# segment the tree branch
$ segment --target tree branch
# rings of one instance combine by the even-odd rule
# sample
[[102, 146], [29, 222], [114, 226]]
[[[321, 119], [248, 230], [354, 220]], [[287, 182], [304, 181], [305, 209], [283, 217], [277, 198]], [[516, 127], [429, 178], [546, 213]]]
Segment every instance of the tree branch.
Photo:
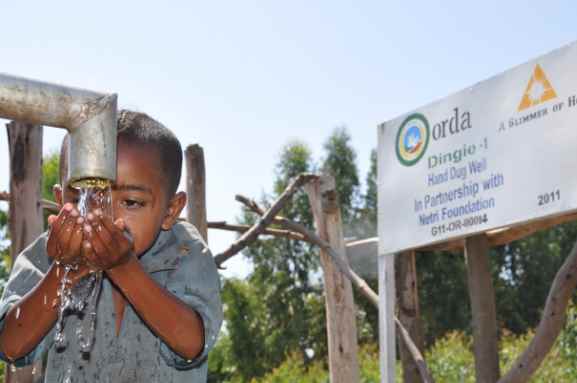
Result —
[[527, 382], [531, 376], [538, 368], [545, 357], [549, 352], [559, 334], [565, 325], [566, 315], [566, 308], [573, 292], [577, 285], [577, 241], [571, 252], [557, 273], [550, 289], [546, 302], [542, 318], [538, 326], [535, 334], [530, 343], [521, 355], [516, 360], [506, 375], [497, 382], [499, 383], [508, 383]]
[[[276, 216], [272, 221], [294, 232], [300, 233], [312, 243], [322, 248], [328, 253], [339, 269], [366, 298], [378, 309], [379, 305], [378, 294], [375, 293], [364, 279], [357, 275], [350, 267], [333, 249], [330, 244], [320, 238], [316, 233], [309, 230], [303, 225], [292, 221], [284, 217]], [[418, 368], [423, 382], [428, 383], [435, 382], [427, 368], [425, 360], [417, 346], [413, 342], [408, 332], [395, 315], [395, 322], [400, 334], [401, 338], [412, 356]], [[250, 210], [260, 215], [264, 214], [262, 209], [255, 201], [238, 194], [235, 199], [243, 204]]]
[[[225, 221], [215, 222], [207, 222], [207, 227], [211, 229], [217, 229], [236, 232], [243, 233], [249, 230], [251, 226], [245, 225], [235, 225], [229, 224]], [[274, 229], [266, 229], [260, 234], [270, 235], [274, 236], [287, 238], [295, 240], [308, 241], [302, 234], [294, 232], [288, 230]]]
[[215, 261], [218, 266], [239, 252], [258, 237], [266, 228], [288, 200], [301, 186], [318, 176], [311, 174], [299, 174], [289, 185], [285, 190], [267, 211], [262, 216], [257, 222], [226, 250], [216, 256], [215, 257]]

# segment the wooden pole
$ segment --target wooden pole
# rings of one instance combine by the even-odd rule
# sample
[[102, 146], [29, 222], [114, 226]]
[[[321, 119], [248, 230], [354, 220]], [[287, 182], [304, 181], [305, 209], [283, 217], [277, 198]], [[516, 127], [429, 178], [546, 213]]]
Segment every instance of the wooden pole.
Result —
[[187, 173], [187, 220], [196, 227], [205, 241], [208, 242], [207, 233], [206, 194], [206, 183], [205, 164], [203, 148], [198, 143], [187, 147], [185, 153], [185, 157]]
[[[397, 254], [397, 263], [396, 286], [398, 306], [398, 318], [403, 325], [407, 330], [417, 347], [422, 353], [424, 346], [424, 341], [420, 315], [417, 281], [415, 251], [408, 251]], [[399, 342], [399, 347], [403, 370], [404, 383], [420, 383], [421, 379], [419, 369], [412, 356], [403, 342]]]
[[[389, 318], [387, 323], [392, 324], [392, 336], [386, 337], [382, 328], [383, 321], [379, 321], [379, 325], [382, 344], [386, 343], [382, 339], [393, 339], [389, 342], [393, 350], [392, 357], [389, 364], [392, 368], [389, 381], [394, 382], [394, 366], [395, 360], [394, 351], [395, 341], [394, 332], [397, 325], [400, 337], [418, 366], [423, 383], [435, 383], [419, 350], [412, 341], [408, 332], [397, 319], [394, 313], [395, 301], [394, 267], [385, 267], [387, 261], [381, 262], [385, 257], [379, 257], [379, 273], [390, 269], [387, 285], [384, 292], [392, 292], [389, 298], [388, 293], [376, 294], [365, 281], [354, 272], [346, 260], [334, 250], [328, 242], [320, 238], [316, 233], [311, 231], [301, 224], [293, 222], [284, 217], [278, 215], [273, 218], [273, 222], [292, 232], [301, 234], [311, 243], [315, 244], [325, 251], [330, 256], [332, 261], [339, 271], [348, 278], [353, 286], [378, 309], [381, 317]], [[272, 215], [271, 211], [279, 204], [278, 200], [265, 212], [254, 200], [238, 195], [235, 198], [250, 210], [262, 217], [261, 221], [265, 220]], [[373, 256], [377, 254], [377, 240], [373, 238], [366, 241], [358, 241], [351, 248], [347, 248], [347, 253], [351, 250], [355, 255], [364, 254], [372, 251]], [[282, 194], [285, 195], [304, 175], [299, 175], [287, 188]], [[386, 285], [379, 278], [379, 290]], [[383, 315], [382, 308], [386, 311], [389, 315]], [[309, 180], [317, 178], [319, 176], [312, 176]], [[388, 258], [394, 261], [394, 256]], [[385, 352], [381, 350], [381, 357]], [[275, 214], [281, 209], [276, 209]], [[383, 373], [381, 379], [385, 379]], [[381, 362], [381, 366], [386, 365]]]
[[[9, 227], [11, 242], [11, 255], [13, 262], [20, 252], [43, 232], [43, 221], [41, 199], [42, 161], [42, 141], [43, 127], [17, 122], [12, 122], [6, 125], [9, 145], [10, 171]], [[12, 366], [7, 366], [5, 382], [10, 383], [34, 383], [42, 381], [42, 362], [38, 361], [31, 366], [16, 369]]]
[[379, 255], [378, 259], [379, 281], [378, 279], [379, 293], [379, 338], [380, 360], [381, 383], [395, 383], [396, 344], [395, 327], [395, 256], [391, 255]]
[[473, 321], [474, 352], [475, 356], [476, 379], [477, 383], [494, 383], [498, 381], [500, 373], [499, 368], [499, 363], [495, 298], [489, 260], [489, 243], [486, 234], [481, 234], [465, 239], [465, 255], [467, 263], [469, 292], [471, 304]]
[[[355, 312], [351, 283], [347, 277], [341, 273], [323, 248], [320, 252], [321, 265], [323, 270], [326, 305], [330, 379], [331, 383], [352, 383], [359, 382], [359, 372], [357, 334]], [[341, 217], [334, 180], [333, 176], [322, 176], [306, 184], [305, 189], [309, 198], [318, 233], [321, 238], [330, 243], [331, 247], [337, 252], [340, 258], [346, 262], [346, 253], [342, 229]]]

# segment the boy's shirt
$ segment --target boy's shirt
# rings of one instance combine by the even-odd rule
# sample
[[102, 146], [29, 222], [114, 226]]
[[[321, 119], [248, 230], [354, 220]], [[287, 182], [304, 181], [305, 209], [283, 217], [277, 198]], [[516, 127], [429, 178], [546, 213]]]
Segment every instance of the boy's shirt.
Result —
[[[75, 332], [79, 324], [77, 315], [66, 316], [64, 328], [68, 346], [62, 350], [56, 350], [53, 343], [54, 327], [30, 354], [16, 362], [17, 366], [28, 364], [37, 359], [47, 357], [47, 361], [44, 382], [64, 382], [69, 376], [71, 382], [207, 382], [207, 354], [216, 341], [223, 317], [220, 295], [220, 283], [213, 257], [195, 228], [187, 223], [178, 223], [170, 230], [161, 232], [152, 248], [140, 257], [140, 263], [153, 279], [195, 310], [202, 318], [205, 331], [205, 345], [202, 354], [194, 360], [185, 360], [173, 351], [145, 325], [128, 303], [126, 307], [119, 335], [116, 335], [114, 306], [112, 296], [112, 286], [108, 279], [104, 277], [97, 309], [95, 336], [92, 351], [88, 354], [81, 354], [78, 349], [78, 342]], [[5, 315], [12, 305], [20, 299], [42, 279], [49, 266], [49, 260], [46, 254], [47, 235], [43, 234], [18, 256], [0, 302], [0, 329], [2, 328]], [[35, 315], [22, 311], [19, 315]]]

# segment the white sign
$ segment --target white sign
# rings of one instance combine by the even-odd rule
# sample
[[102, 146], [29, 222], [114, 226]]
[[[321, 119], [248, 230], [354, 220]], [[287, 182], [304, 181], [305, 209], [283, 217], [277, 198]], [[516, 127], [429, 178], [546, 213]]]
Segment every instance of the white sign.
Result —
[[379, 126], [379, 222], [380, 254], [388, 254], [500, 227], [513, 225], [577, 209], [577, 42], [452, 95]]

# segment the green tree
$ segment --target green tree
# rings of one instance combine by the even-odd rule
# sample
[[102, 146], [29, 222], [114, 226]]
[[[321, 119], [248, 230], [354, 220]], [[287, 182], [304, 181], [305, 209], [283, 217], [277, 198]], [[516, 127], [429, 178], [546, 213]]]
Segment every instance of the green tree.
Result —
[[[211, 366], [211, 372], [219, 373], [213, 381], [225, 381], [232, 376], [231, 381], [246, 381], [267, 374], [294, 355], [303, 360], [304, 366], [322, 363], [327, 354], [324, 302], [317, 258], [319, 250], [301, 242], [277, 238], [265, 237], [251, 246], [244, 254], [254, 264], [254, 270], [246, 281], [233, 280], [224, 282], [223, 300], [226, 308], [227, 333]], [[577, 224], [570, 223], [537, 234], [526, 239], [493, 249], [490, 256], [496, 293], [498, 319], [502, 326], [520, 334], [537, 324], [551, 281], [568, 254], [577, 235]], [[464, 258], [462, 253], [429, 253], [417, 254], [417, 267], [421, 310], [427, 342], [430, 345], [452, 330], [470, 332], [471, 320]], [[350, 137], [344, 128], [337, 128], [327, 141], [321, 168], [335, 176], [339, 193], [343, 220], [348, 234], [363, 238], [376, 234], [377, 210], [377, 151], [371, 151], [371, 165], [366, 178], [366, 194], [361, 197], [356, 163], [356, 155], [350, 144]], [[292, 142], [283, 147], [275, 172], [272, 194], [261, 197], [261, 204], [266, 208], [283, 191], [294, 176], [316, 170], [310, 150], [301, 142]], [[359, 316], [363, 319], [359, 324], [361, 342], [375, 342], [379, 315], [361, 296], [354, 299], [359, 307]], [[301, 191], [286, 205], [281, 214], [308, 227], [314, 227], [307, 196]], [[251, 225], [256, 220], [255, 215], [244, 210], [239, 221]], [[372, 280], [372, 286], [376, 289], [376, 282]]]
[[377, 151], [373, 149], [370, 155], [370, 166], [369, 171], [366, 177], [366, 193], [364, 196], [364, 207], [362, 215], [363, 219], [366, 224], [368, 237], [372, 237], [377, 235], [378, 198], [377, 197], [378, 193], [377, 191], [378, 187], [377, 170]]
[[[231, 343], [227, 346], [234, 357], [234, 371], [246, 379], [250, 377], [263, 375], [270, 364], [275, 362], [270, 360], [273, 355], [267, 353], [265, 341], [267, 328], [264, 306], [258, 291], [255, 291], [256, 286], [236, 279], [227, 279], [223, 287], [222, 298], [226, 305], [226, 321], [229, 332], [228, 338]], [[260, 363], [253, 363], [256, 359]]]
[[[296, 352], [306, 361], [325, 353], [326, 345], [325, 331], [320, 331], [321, 339], [317, 339], [319, 332], [316, 326], [311, 325], [319, 322], [314, 308], [319, 306], [314, 303], [320, 300], [320, 288], [313, 275], [318, 269], [317, 251], [307, 243], [281, 238], [263, 238], [247, 248], [243, 255], [253, 263], [253, 271], [248, 277], [246, 281], [228, 280], [224, 283], [223, 298], [228, 335], [230, 339], [230, 368], [246, 381], [264, 374], [280, 364], [290, 354]], [[267, 207], [284, 190], [292, 178], [301, 173], [311, 171], [313, 167], [311, 153], [307, 146], [299, 142], [291, 142], [282, 149], [279, 161], [275, 168], [275, 178], [272, 195], [262, 197], [262, 206]], [[311, 227], [312, 219], [306, 194], [300, 190], [285, 206], [279, 214]], [[256, 218], [254, 214], [243, 211], [239, 221], [245, 224], [253, 224]]]
[[[368, 182], [367, 187], [368, 192], [366, 196], [361, 197], [356, 152], [351, 145], [351, 137], [345, 127], [338, 127], [332, 133], [324, 145], [324, 161], [322, 165], [322, 170], [334, 176], [339, 199], [339, 204], [342, 216], [344, 236], [360, 239], [368, 238], [375, 235], [376, 227], [376, 155], [366, 180], [375, 183], [375, 188]], [[359, 342], [378, 342], [378, 310], [360, 293], [354, 290], [354, 299], [358, 310], [357, 315], [357, 326], [359, 334]], [[374, 290], [378, 292], [378, 285], [377, 280], [367, 281]], [[373, 198], [373, 192], [375, 204], [371, 205]]]
[[[214, 376], [224, 376], [223, 371], [234, 371], [245, 381], [264, 375], [277, 367], [290, 356], [298, 355], [306, 366], [317, 361], [326, 364], [327, 350], [325, 307], [319, 270], [318, 249], [305, 242], [278, 238], [262, 238], [243, 253], [252, 262], [254, 269], [246, 281], [232, 280], [225, 281], [223, 291], [230, 357], [226, 359], [220, 356], [213, 362]], [[336, 128], [324, 145], [322, 169], [335, 177], [343, 219], [344, 227], [353, 227], [358, 224], [360, 197], [356, 154], [351, 145], [351, 138], [345, 128]], [[266, 208], [282, 193], [293, 178], [302, 173], [315, 171], [316, 167], [309, 149], [303, 142], [294, 141], [289, 143], [282, 148], [275, 170], [275, 177], [272, 194], [261, 197], [261, 204]], [[279, 214], [313, 229], [314, 224], [307, 195], [300, 189]], [[360, 332], [372, 340], [378, 324], [376, 310], [368, 305], [372, 311], [362, 309], [358, 317], [374, 319], [374, 326], [360, 327]], [[243, 211], [239, 221], [245, 224], [254, 224], [255, 214]]]
[[49, 154], [43, 158], [42, 171], [42, 188], [41, 190], [42, 198], [53, 201], [54, 200], [53, 195], [52, 189], [55, 184], [60, 183], [59, 176], [59, 153], [56, 151], [54, 151]]
[[337, 127], [324, 144], [325, 156], [322, 167], [323, 172], [327, 172], [335, 177], [336, 189], [339, 197], [342, 219], [347, 227], [356, 222], [356, 213], [359, 203], [359, 181], [355, 150], [351, 147], [351, 137], [345, 127]]
[[8, 236], [8, 216], [6, 212], [0, 209], [0, 296], [4, 286], [8, 278], [9, 271], [11, 266], [10, 249], [10, 242]]
[[417, 252], [416, 262], [419, 294], [419, 300], [426, 344], [431, 344], [446, 333], [456, 329], [470, 331], [471, 317], [467, 281], [467, 272], [463, 254], [459, 253], [437, 252]]
[[498, 320], [507, 329], [517, 334], [521, 334], [536, 326], [541, 318], [542, 310], [552, 282], [557, 272], [571, 251], [577, 237], [577, 223], [571, 222], [546, 230], [534, 234], [524, 239], [496, 248], [492, 251], [491, 257], [493, 264], [493, 278], [495, 285]]

